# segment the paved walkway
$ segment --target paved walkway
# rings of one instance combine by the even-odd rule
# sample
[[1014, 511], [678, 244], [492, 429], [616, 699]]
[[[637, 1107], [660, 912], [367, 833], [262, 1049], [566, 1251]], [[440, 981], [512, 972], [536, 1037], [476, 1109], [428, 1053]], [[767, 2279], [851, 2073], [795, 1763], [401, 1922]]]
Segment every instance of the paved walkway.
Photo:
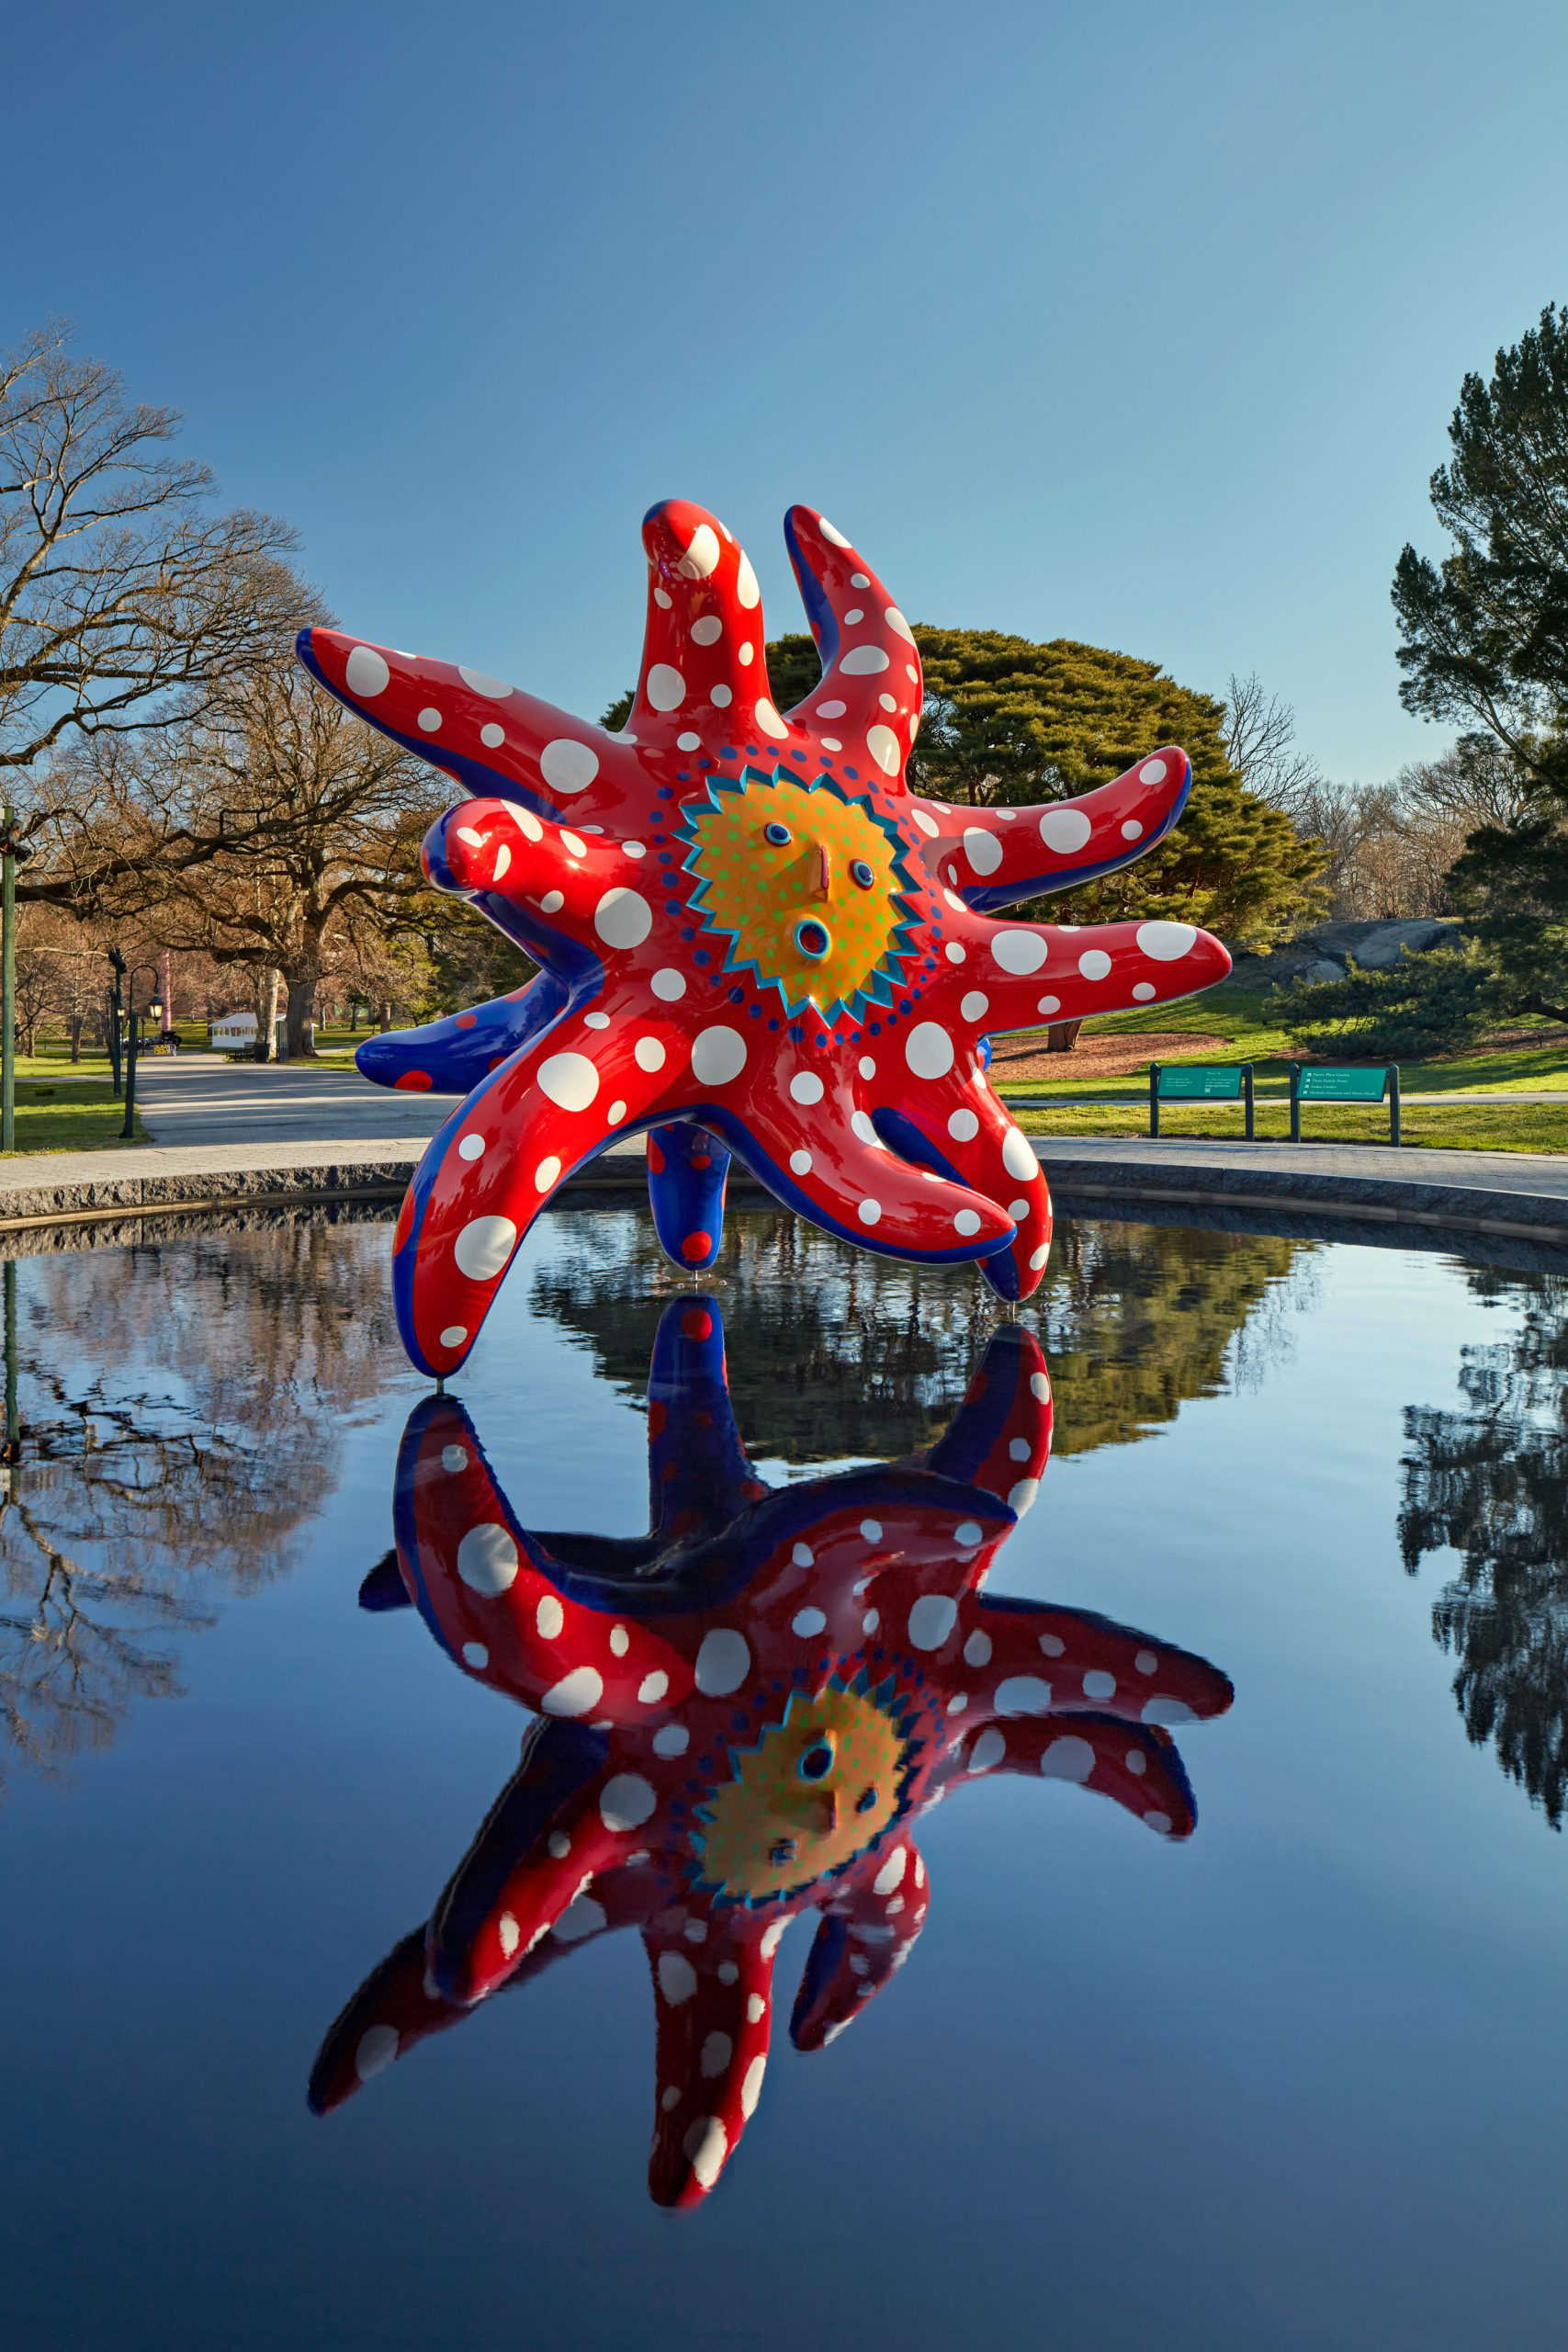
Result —
[[[138, 1208], [351, 1193], [395, 1196], [451, 1105], [448, 1099], [375, 1089], [351, 1070], [237, 1064], [209, 1056], [143, 1062], [138, 1072], [139, 1098], [153, 1144], [97, 1151], [38, 1155], [0, 1162], [0, 1223], [39, 1222]], [[1568, 1248], [1568, 1156], [1450, 1151], [1366, 1145], [1051, 1136], [1036, 1143], [1055, 1191], [1068, 1198], [1139, 1198], [1209, 1207], [1300, 1209], [1524, 1235]], [[626, 1159], [642, 1150], [635, 1138], [576, 1181], [624, 1183]]]

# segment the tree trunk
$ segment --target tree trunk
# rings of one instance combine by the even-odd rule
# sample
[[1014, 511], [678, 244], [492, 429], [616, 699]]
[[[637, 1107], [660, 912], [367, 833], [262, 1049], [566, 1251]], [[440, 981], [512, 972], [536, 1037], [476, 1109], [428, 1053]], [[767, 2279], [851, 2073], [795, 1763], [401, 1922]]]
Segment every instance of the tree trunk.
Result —
[[268, 1063], [276, 1057], [276, 1033], [281, 980], [279, 973], [275, 968], [266, 970], [264, 982], [259, 975], [256, 992], [257, 1031], [255, 1057], [258, 1062]]
[[1568, 1023], [1568, 1006], [1555, 1005], [1538, 994], [1520, 1000], [1519, 1010], [1558, 1023]]
[[84, 1018], [81, 1013], [73, 1013], [69, 1017], [70, 1063], [80, 1063]]
[[1075, 1047], [1083, 1023], [1080, 1019], [1050, 1023], [1047, 1029], [1045, 1050], [1049, 1053], [1068, 1053]]
[[382, 1032], [389, 1032], [392, 1029], [394, 1022], [394, 1008], [390, 1001], [384, 999], [381, 1005], [379, 1025]]
[[307, 978], [291, 977], [288, 984], [286, 1020], [286, 1054], [289, 1059], [314, 1056], [314, 1025], [313, 1012], [317, 976], [313, 973]]

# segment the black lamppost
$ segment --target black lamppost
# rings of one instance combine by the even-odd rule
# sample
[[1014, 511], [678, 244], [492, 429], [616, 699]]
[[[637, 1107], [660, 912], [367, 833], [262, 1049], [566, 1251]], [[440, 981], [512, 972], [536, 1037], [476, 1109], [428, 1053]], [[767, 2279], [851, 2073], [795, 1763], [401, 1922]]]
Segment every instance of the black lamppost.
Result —
[[[161, 1012], [158, 968], [151, 966], [130, 967], [128, 983], [128, 1007], [125, 1113], [121, 1132], [121, 1140], [131, 1141], [134, 1137], [135, 1115], [135, 1083], [138, 1044], [138, 1018], [134, 1001], [135, 981], [141, 969], [151, 972], [154, 984], [152, 1004]], [[123, 962], [116, 968], [124, 970]]]
[[15, 1148], [15, 882], [17, 865], [32, 857], [32, 847], [20, 837], [18, 812], [7, 802], [0, 818], [0, 1150], [12, 1151]]
[[121, 1023], [123, 1013], [122, 984], [127, 968], [124, 957], [117, 946], [107, 950], [114, 978], [107, 992], [107, 1044], [111, 1066], [113, 1099], [120, 1099], [122, 1089], [121, 1064]]

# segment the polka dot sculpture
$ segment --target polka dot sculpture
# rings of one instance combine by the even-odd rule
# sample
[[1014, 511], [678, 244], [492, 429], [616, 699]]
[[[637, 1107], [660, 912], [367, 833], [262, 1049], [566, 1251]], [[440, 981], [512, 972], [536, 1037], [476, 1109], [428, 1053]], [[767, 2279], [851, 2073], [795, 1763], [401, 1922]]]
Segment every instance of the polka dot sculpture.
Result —
[[640, 1930], [654, 1983], [658, 2084], [649, 2186], [659, 2204], [689, 2207], [712, 2189], [757, 2105], [773, 2031], [774, 1954], [789, 1920], [809, 1905], [822, 1914], [790, 2021], [795, 2047], [815, 2052], [846, 2028], [908, 1958], [931, 1896], [913, 1825], [953, 1790], [1003, 1770], [1098, 1791], [1164, 1838], [1189, 1837], [1197, 1815], [1168, 1725], [1223, 1713], [1233, 1698], [1227, 1678], [1200, 1657], [1088, 1611], [983, 1593], [997, 1552], [1034, 1498], [1049, 1449], [1053, 1400], [1043, 1358], [1032, 1336], [1013, 1327], [994, 1337], [955, 1423], [927, 1456], [767, 1489], [748, 1462], [728, 1408], [720, 1315], [709, 1298], [670, 1306], [656, 1339], [649, 1387], [651, 1533], [631, 1541], [533, 1532], [512, 1513], [461, 1406], [438, 1395], [416, 1406], [403, 1437], [395, 1497], [396, 1558], [367, 1579], [367, 1606], [412, 1600], [443, 1650], [471, 1678], [537, 1709], [518, 1768], [434, 1909], [365, 1982], [327, 2035], [311, 2076], [310, 2103], [321, 2113], [501, 1987], [524, 1984], [583, 1942], [623, 1927]]
[[904, 771], [922, 711], [920, 662], [906, 619], [857, 551], [815, 512], [792, 509], [785, 535], [823, 665], [819, 684], [785, 717], [770, 699], [756, 574], [729, 533], [699, 506], [671, 501], [645, 520], [649, 586], [644, 661], [627, 729], [613, 735], [474, 670], [395, 652], [322, 628], [302, 633], [300, 657], [321, 683], [377, 726], [452, 775], [472, 797], [435, 823], [422, 853], [432, 882], [473, 902], [542, 967], [529, 988], [359, 1052], [364, 1072], [400, 1087], [464, 1093], [413, 1178], [394, 1237], [396, 1309], [411, 1358], [436, 1376], [463, 1363], [528, 1224], [572, 1172], [615, 1140], [643, 1130], [660, 1242], [689, 1271], [714, 1261], [731, 1151], [786, 1205], [874, 1250], [929, 1261], [975, 1259], [1005, 1299], [1036, 1287], [1049, 1250], [1052, 1207], [1034, 1154], [988, 1086], [982, 1052], [987, 1033], [1180, 997], [1223, 978], [1229, 959], [1217, 940], [1179, 921], [1124, 922], [1092, 929], [993, 921], [998, 909], [1124, 865], [1167, 834], [1190, 789], [1186, 754], [1168, 746], [1090, 794], [1034, 808], [955, 808], [910, 794]]

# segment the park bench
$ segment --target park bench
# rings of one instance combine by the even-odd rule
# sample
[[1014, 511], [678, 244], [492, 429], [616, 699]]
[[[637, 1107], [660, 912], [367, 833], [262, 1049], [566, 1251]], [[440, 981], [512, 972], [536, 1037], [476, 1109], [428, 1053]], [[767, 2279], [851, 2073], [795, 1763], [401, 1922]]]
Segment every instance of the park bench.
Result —
[[1389, 1105], [1391, 1144], [1397, 1146], [1401, 1143], [1399, 1072], [1397, 1066], [1291, 1065], [1291, 1140], [1301, 1141], [1301, 1102], [1316, 1102], [1378, 1104], [1386, 1098]]
[[1241, 1100], [1245, 1107], [1245, 1136], [1250, 1141], [1254, 1136], [1254, 1098], [1252, 1064], [1210, 1065], [1192, 1063], [1164, 1065], [1156, 1062], [1149, 1069], [1150, 1137], [1158, 1137], [1160, 1103]]

